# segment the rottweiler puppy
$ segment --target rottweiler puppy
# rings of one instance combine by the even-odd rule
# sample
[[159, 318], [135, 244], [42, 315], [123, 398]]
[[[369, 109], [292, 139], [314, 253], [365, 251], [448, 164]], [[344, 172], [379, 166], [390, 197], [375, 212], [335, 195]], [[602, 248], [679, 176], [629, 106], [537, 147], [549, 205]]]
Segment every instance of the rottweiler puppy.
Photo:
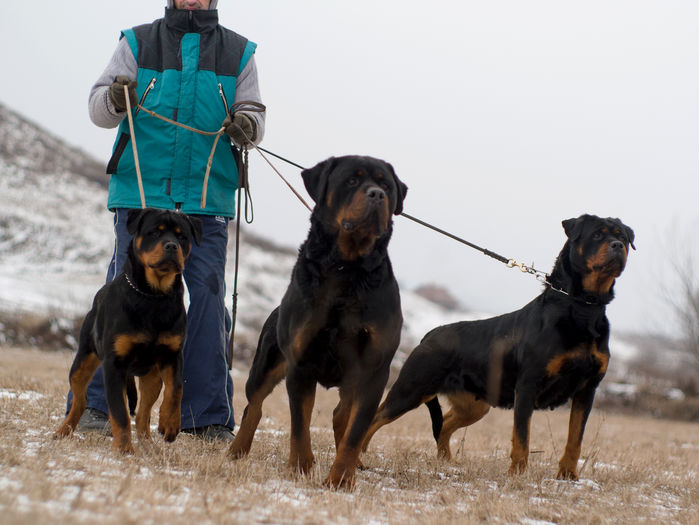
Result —
[[[99, 364], [103, 365], [105, 388], [113, 439], [113, 449], [126, 453], [133, 453], [130, 418], [127, 409], [127, 393], [135, 393], [133, 376], [139, 376], [140, 403], [136, 411], [136, 428], [139, 439], [150, 439], [150, 414], [164, 384], [164, 397], [160, 410], [158, 430], [169, 443], [175, 439], [180, 429], [180, 405], [182, 394], [182, 349], [185, 337], [186, 315], [183, 299], [182, 272], [193, 243], [200, 244], [202, 232], [201, 220], [178, 212], [148, 208], [143, 210], [133, 210], [128, 214], [127, 228], [132, 237], [122, 272], [98, 291], [81, 328], [78, 350], [69, 373], [69, 381], [73, 396], [71, 407], [63, 423], [56, 433], [57, 438], [69, 435], [75, 428], [86, 407], [86, 392], [87, 386]], [[132, 414], [136, 399], [129, 398]]]
[[399, 180], [390, 164], [372, 157], [346, 156], [327, 160], [301, 173], [305, 187], [315, 203], [308, 237], [301, 246], [288, 288], [281, 302], [264, 324], [246, 385], [247, 404], [235, 439], [229, 448], [229, 455], [236, 459], [249, 452], [261, 415], [262, 402], [285, 377], [290, 406], [291, 426], [289, 465], [306, 474], [314, 463], [309, 430], [317, 382], [327, 388], [338, 386], [340, 399], [332, 415], [337, 455], [325, 483], [333, 487], [352, 486], [362, 440], [374, 415], [387, 381], [391, 361], [399, 343], [402, 319], [399, 291], [387, 252], [392, 230], [392, 215], [401, 213], [407, 187]]
[[[459, 322], [438, 327], [427, 333], [406, 361], [375, 417], [363, 444], [364, 449], [379, 428], [424, 403], [428, 405], [439, 456], [451, 459], [449, 439], [457, 429], [471, 425], [483, 417], [491, 406], [514, 409], [510, 474], [525, 471], [528, 462], [530, 420], [534, 409], [554, 408], [572, 399], [568, 438], [564, 453], [559, 463], [558, 478], [577, 480], [577, 467], [585, 425], [592, 406], [596, 389], [605, 374], [610, 356], [608, 342], [611, 329], [604, 310], [614, 296], [614, 284], [626, 265], [629, 246], [633, 247], [634, 231], [617, 219], [583, 215], [562, 222], [567, 239], [541, 294], [519, 310], [490, 319]], [[437, 394], [445, 394], [451, 405], [450, 411], [443, 417]]]

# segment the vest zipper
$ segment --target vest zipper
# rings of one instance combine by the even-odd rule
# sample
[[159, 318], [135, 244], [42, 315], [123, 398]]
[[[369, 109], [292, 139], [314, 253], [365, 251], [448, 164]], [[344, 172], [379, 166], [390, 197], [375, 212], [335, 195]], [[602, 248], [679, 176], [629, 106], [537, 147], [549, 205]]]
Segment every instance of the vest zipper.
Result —
[[[143, 106], [143, 105], [145, 101], [146, 97], [151, 89], [153, 88], [156, 82], [156, 78], [154, 77], [149, 84], [143, 94], [139, 102], [139, 105]], [[135, 117], [140, 109], [140, 108], [137, 107], [135, 112], [134, 113], [134, 117]]]
[[228, 115], [229, 109], [229, 108], [225, 94], [221, 83], [218, 83], [219, 94], [220, 94], [222, 101], [224, 105], [224, 111], [226, 115]]

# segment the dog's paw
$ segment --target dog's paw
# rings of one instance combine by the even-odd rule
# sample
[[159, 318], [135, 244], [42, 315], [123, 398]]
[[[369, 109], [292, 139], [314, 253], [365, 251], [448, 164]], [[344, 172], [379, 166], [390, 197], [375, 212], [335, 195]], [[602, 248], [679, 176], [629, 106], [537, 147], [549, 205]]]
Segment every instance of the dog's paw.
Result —
[[515, 460], [513, 459], [509, 468], [508, 473], [511, 476], [522, 474], [526, 469], [528, 464], [527, 459], [521, 459]]
[[560, 480], [564, 480], [577, 481], [580, 479], [574, 469], [572, 469], [561, 467], [558, 472], [556, 478]]
[[332, 470], [329, 474], [325, 479], [323, 483], [326, 487], [336, 489], [353, 490], [355, 482], [355, 477], [353, 474], [351, 475], [346, 472], [340, 474]]
[[67, 424], [63, 424], [55, 433], [53, 437], [55, 438], [53, 439], [61, 439], [70, 435], [73, 431], [73, 429]]
[[174, 442], [180, 430], [179, 425], [159, 425], [158, 430], [161, 435], [163, 435], [163, 439], [167, 442]]

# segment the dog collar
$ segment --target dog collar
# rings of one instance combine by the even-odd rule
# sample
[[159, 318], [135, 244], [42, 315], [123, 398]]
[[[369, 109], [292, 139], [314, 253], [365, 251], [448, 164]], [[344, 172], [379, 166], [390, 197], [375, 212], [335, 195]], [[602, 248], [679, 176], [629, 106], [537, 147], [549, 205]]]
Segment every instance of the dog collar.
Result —
[[594, 302], [579, 298], [572, 295], [568, 292], [560, 288], [556, 287], [547, 280], [543, 283], [551, 289], [565, 295], [569, 297], [574, 301], [582, 303], [593, 306], [605, 306], [605, 303], [601, 300], [594, 301]]
[[138, 293], [144, 296], [149, 297], [159, 297], [158, 295], [152, 294], [147, 293], [141, 290], [132, 282], [127, 273], [124, 272], [124, 276], [129, 286]]

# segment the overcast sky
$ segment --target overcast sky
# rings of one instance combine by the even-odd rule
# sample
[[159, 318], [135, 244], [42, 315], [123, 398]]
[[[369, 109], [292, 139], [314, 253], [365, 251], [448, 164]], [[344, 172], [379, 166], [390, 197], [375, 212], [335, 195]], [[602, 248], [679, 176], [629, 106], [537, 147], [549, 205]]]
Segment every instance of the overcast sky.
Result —
[[[351, 2], [270, 0], [264, 1], [219, 0], [220, 22], [256, 42], [262, 97], [269, 110], [264, 147], [308, 167], [332, 155], [368, 154], [390, 161], [409, 188], [404, 211], [492, 250], [549, 271], [565, 240], [560, 221], [584, 213], [619, 217], [636, 231], [636, 248], [616, 286], [617, 297], [608, 310], [613, 328], [628, 330], [660, 330], [669, 326], [658, 297], [663, 284], [670, 281], [668, 260], [697, 251], [699, 219], [699, 3], [695, 1], [452, 1], [356, 0]], [[0, 20], [0, 101], [106, 163], [116, 132], [95, 127], [87, 115], [87, 93], [113, 53], [121, 29], [150, 21], [163, 15], [165, 0], [5, 2]], [[536, 280], [398, 216], [390, 252], [400, 285], [409, 289], [428, 281], [444, 285], [468, 308], [500, 314], [520, 307], [541, 291]], [[252, 229], [283, 245], [297, 246], [308, 233], [308, 213], [258, 155], [251, 152], [251, 182], [256, 216]], [[274, 162], [305, 196], [297, 168]]]

